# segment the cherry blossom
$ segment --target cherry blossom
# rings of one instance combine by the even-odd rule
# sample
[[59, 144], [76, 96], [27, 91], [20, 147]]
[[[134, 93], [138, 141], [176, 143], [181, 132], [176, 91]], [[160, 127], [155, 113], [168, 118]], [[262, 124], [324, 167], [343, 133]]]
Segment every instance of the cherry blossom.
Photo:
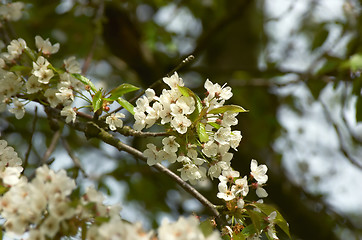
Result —
[[251, 162], [251, 174], [254, 178], [259, 184], [263, 184], [267, 182], [268, 178], [268, 177], [266, 174], [267, 170], [267, 166], [263, 164], [264, 165], [258, 165], [257, 161], [253, 159]]

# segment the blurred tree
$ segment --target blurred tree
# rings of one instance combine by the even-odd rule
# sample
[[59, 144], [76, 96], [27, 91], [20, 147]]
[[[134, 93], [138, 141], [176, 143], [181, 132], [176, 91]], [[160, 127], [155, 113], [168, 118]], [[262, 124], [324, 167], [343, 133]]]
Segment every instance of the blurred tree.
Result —
[[[137, 82], [145, 88], [165, 76], [169, 71], [190, 54], [195, 55], [196, 61], [180, 69], [181, 74], [195, 81], [187, 83], [194, 89], [201, 91], [200, 80], [208, 78], [220, 83], [228, 82], [234, 89], [234, 102], [248, 109], [249, 113], [239, 115], [240, 128], [244, 138], [232, 166], [244, 174], [249, 170], [250, 159], [255, 158], [269, 166], [270, 181], [268, 186], [269, 200], [278, 207], [290, 224], [295, 239], [361, 239], [362, 227], [359, 217], [343, 212], [330, 205], [324, 192], [328, 191], [313, 192], [309, 186], [305, 186], [286, 170], [285, 163], [284, 153], [275, 150], [275, 142], [280, 138], [288, 138], [288, 134], [281, 122], [280, 109], [286, 107], [302, 117], [305, 113], [301, 106], [300, 100], [308, 105], [318, 104], [324, 109], [321, 113], [333, 130], [339, 144], [337, 151], [342, 155], [339, 161], [347, 161], [361, 171], [362, 167], [360, 156], [362, 139], [360, 129], [362, 118], [362, 56], [361, 45], [362, 25], [361, 3], [356, 0], [338, 0], [333, 4], [328, 1], [294, 1], [249, 0], [225, 1], [218, 0], [184, 1], [149, 0], [125, 1], [32, 1], [27, 1], [27, 25], [16, 23], [9, 27], [26, 39], [33, 39], [35, 33], [62, 42], [61, 56], [53, 56], [61, 60], [65, 55], [76, 54], [90, 65], [82, 70], [88, 71], [90, 78], [99, 79], [99, 84], [112, 87], [125, 81]], [[111, 191], [105, 182], [108, 177], [129, 183], [127, 201], [139, 203], [138, 208], [148, 210], [147, 216], [153, 224], [157, 225], [157, 212], [167, 212], [172, 214], [192, 211], [182, 202], [169, 201], [176, 186], [172, 182], [158, 179], [164, 176], [151, 174], [151, 170], [124, 154], [106, 154], [107, 158], [114, 159], [115, 167], [101, 174], [99, 187]], [[26, 148], [31, 140], [33, 128], [27, 117], [17, 123], [12, 117], [2, 114], [1, 131], [17, 148]], [[32, 137], [46, 140], [36, 145], [29, 158], [29, 164], [39, 165], [52, 140], [51, 129], [58, 129], [48, 127], [43, 116], [39, 116], [35, 129], [43, 133]], [[331, 84], [336, 87], [344, 85], [345, 93], [336, 104], [340, 105], [342, 113], [336, 117], [321, 96]], [[97, 141], [87, 141], [75, 131], [68, 130], [62, 136], [75, 150], [81, 159], [90, 143], [102, 149]], [[299, 99], [292, 93], [282, 93], [290, 86], [306, 89], [309, 95]], [[354, 124], [347, 121], [345, 115], [351, 103], [355, 114]], [[216, 203], [215, 186], [211, 189], [200, 190]], [[132, 139], [133, 144], [141, 148], [145, 143], [145, 139]], [[155, 189], [150, 185], [151, 181], [168, 182]], [[324, 16], [331, 8], [337, 11], [333, 16]], [[276, 9], [282, 6], [285, 11], [275, 16]], [[319, 144], [330, 143], [320, 135]], [[16, 36], [0, 36], [5, 42]], [[164, 16], [170, 18], [166, 21], [159, 21]], [[187, 17], [192, 17], [193, 21], [185, 22]], [[186, 195], [179, 197], [183, 200], [188, 199]], [[182, 50], [187, 43], [191, 47]], [[313, 177], [306, 172], [305, 178]], [[143, 193], [146, 185], [147, 193]]]

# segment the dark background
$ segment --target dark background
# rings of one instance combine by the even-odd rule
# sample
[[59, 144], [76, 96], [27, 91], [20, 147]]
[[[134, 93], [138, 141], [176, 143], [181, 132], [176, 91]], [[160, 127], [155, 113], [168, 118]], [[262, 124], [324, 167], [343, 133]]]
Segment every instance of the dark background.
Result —
[[[64, 58], [73, 55], [82, 60], [83, 70], [99, 86], [110, 89], [124, 82], [128, 82], [146, 88], [172, 70], [191, 53], [196, 59], [182, 67], [178, 72], [189, 87], [200, 94], [204, 93], [203, 82], [208, 78], [213, 82], [226, 83], [233, 88], [234, 97], [228, 102], [243, 106], [250, 112], [239, 114], [238, 129], [242, 131], [243, 139], [231, 165], [243, 174], [248, 174], [250, 162], [253, 158], [268, 165], [269, 182], [266, 188], [269, 194], [265, 202], [276, 205], [290, 225], [291, 232], [295, 239], [362, 239], [361, 204], [351, 207], [349, 199], [360, 199], [362, 186], [361, 181], [362, 158], [360, 122], [362, 118], [361, 76], [359, 72], [362, 68], [361, 37], [361, 3], [355, 0], [345, 1], [294, 1], [248, 0], [224, 1], [218, 0], [186, 1], [141, 0], [131, 1], [53, 1], [27, 1], [25, 17], [7, 28], [9, 38], [22, 37], [31, 45], [36, 34], [61, 44], [60, 52], [50, 58], [52, 62], [61, 65]], [[67, 128], [62, 133], [63, 140], [69, 144], [99, 188], [112, 195], [114, 200], [120, 200], [116, 183], [125, 183], [123, 202], [126, 207], [129, 202], [155, 227], [162, 213], [176, 216], [197, 210], [197, 214], [205, 214], [199, 209], [188, 206], [190, 196], [182, 191], [176, 194], [178, 187], [167, 178], [123, 153], [111, 152], [96, 140], [86, 141], [83, 135]], [[30, 166], [36, 167], [51, 141], [53, 133], [45, 117], [39, 113], [36, 127], [37, 135], [32, 135], [33, 112], [28, 112], [24, 119], [16, 121], [9, 114], [1, 113], [1, 134], [18, 150], [24, 152], [31, 136], [36, 143], [29, 157]], [[332, 204], [330, 200], [336, 182], [346, 190], [339, 193], [345, 199]], [[218, 203], [216, 186], [200, 189], [214, 203]], [[143, 150], [146, 143], [154, 139], [128, 139], [129, 143]], [[55, 167], [68, 156], [56, 155]], [[104, 156], [95, 160], [88, 156], [91, 148], [94, 156]], [[111, 166], [100, 173], [96, 170], [104, 165]], [[64, 147], [59, 143], [58, 154], [64, 153]], [[328, 169], [329, 172], [317, 172], [314, 168]], [[72, 164], [67, 164], [69, 172], [75, 171]], [[309, 129], [317, 125], [318, 135]], [[353, 180], [343, 177], [349, 174], [356, 176]], [[156, 85], [156, 90], [160, 91], [164, 85]]]

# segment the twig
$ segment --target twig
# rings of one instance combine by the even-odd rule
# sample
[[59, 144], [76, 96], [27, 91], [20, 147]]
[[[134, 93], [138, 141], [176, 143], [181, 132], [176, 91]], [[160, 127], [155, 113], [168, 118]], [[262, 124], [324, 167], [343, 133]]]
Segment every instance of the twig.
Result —
[[199, 53], [205, 49], [208, 45], [215, 34], [219, 32], [224, 28], [230, 23], [236, 19], [240, 18], [246, 10], [249, 4], [253, 2], [252, 0], [245, 0], [243, 1], [233, 8], [233, 10], [228, 13], [225, 17], [221, 19], [212, 26], [208, 31], [203, 34], [198, 38], [196, 47], [195, 48], [191, 54], [197, 57], [198, 57]]
[[[85, 135], [88, 139], [91, 138], [97, 138], [110, 145], [116, 147], [120, 151], [124, 151], [145, 162], [147, 162], [147, 158], [138, 150], [130, 146], [125, 144], [111, 134], [106, 131], [93, 122], [81, 122], [76, 120], [73, 122], [67, 123], [68, 125], [77, 130], [85, 133]], [[160, 164], [154, 164], [153, 167], [169, 176], [171, 178], [181, 187], [190, 194], [197, 199], [217, 218], [219, 222], [223, 223], [224, 222], [214, 204], [213, 204], [201, 194], [194, 188], [190, 185], [184, 181], [177, 175], [167, 168]], [[49, 107], [45, 107], [46, 113], [54, 118], [64, 121], [64, 118], [60, 116], [60, 110], [51, 108]]]
[[35, 132], [36, 124], [38, 118], [37, 111], [38, 109], [36, 105], [35, 107], [34, 114], [34, 118], [32, 126], [31, 134], [30, 135], [28, 147], [27, 151], [25, 155], [23, 166], [23, 167], [25, 170], [28, 164], [30, 153], [33, 145], [32, 144], [32, 139]]
[[329, 122], [331, 122], [335, 130], [339, 141], [340, 149], [344, 156], [354, 165], [360, 169], [362, 169], [362, 164], [359, 160], [355, 158], [350, 154], [346, 145], [345, 145], [343, 137], [342, 132], [338, 126], [334, 121], [325, 103], [321, 100], [320, 101], [320, 102], [324, 110], [326, 116]]
[[67, 141], [63, 138], [61, 138], [63, 145], [69, 156], [72, 160], [75, 167], [79, 169], [85, 177], [88, 177], [87, 173], [86, 173], [81, 164], [81, 162], [78, 157], [75, 156], [72, 151]]
[[[93, 57], [93, 54], [100, 39], [101, 34], [100, 32], [96, 32], [92, 44], [91, 48], [83, 65], [82, 69], [82, 73], [83, 75], [87, 72]], [[95, 25], [96, 24], [95, 28], [97, 31], [97, 27], [98, 27], [98, 31], [100, 27], [100, 24], [97, 26], [97, 24], [101, 21], [102, 21], [104, 10], [104, 1], [101, 1], [99, 4], [99, 8], [98, 8], [94, 21]]]
[[169, 136], [170, 134], [166, 132], [146, 132], [136, 131], [128, 126], [124, 126], [123, 128], [118, 128], [117, 131], [118, 132], [123, 135], [126, 136], [144, 137], [154, 137], [165, 136]]
[[57, 130], [54, 134], [52, 139], [50, 145], [44, 155], [41, 162], [44, 163], [46, 163], [50, 156], [53, 152], [55, 149], [61, 135], [62, 129], [58, 129], [60, 130]]

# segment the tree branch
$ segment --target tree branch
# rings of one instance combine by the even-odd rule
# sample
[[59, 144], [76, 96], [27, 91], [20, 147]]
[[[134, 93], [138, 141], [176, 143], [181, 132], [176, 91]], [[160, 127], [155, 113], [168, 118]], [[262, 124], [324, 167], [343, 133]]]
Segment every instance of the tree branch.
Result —
[[30, 135], [28, 147], [27, 151], [25, 155], [23, 167], [24, 167], [24, 170], [27, 167], [30, 154], [33, 144], [32, 146], [32, 142], [33, 136], [35, 132], [36, 126], [36, 124], [38, 117], [37, 111], [38, 109], [36, 105], [34, 112], [34, 118], [32, 126], [32, 129]]
[[[122, 142], [117, 138], [100, 127], [95, 123], [91, 121], [85, 122], [81, 122], [76, 120], [73, 122], [67, 123], [68, 125], [77, 130], [83, 132], [88, 139], [93, 138], [97, 138], [108, 144], [113, 146], [120, 151], [124, 151], [145, 162], [147, 162], [147, 158], [138, 150]], [[194, 188], [183, 180], [177, 175], [167, 168], [160, 164], [154, 164], [153, 167], [167, 175], [181, 187], [190, 194], [197, 199], [217, 218], [220, 223], [224, 222], [214, 204], [213, 204], [201, 194]], [[50, 117], [58, 119], [64, 121], [64, 118], [60, 116], [60, 110], [51, 108], [45, 106], [45, 111]]]
[[55, 149], [61, 135], [62, 129], [58, 129], [60, 130], [57, 130], [54, 134], [52, 139], [50, 145], [44, 155], [41, 162], [42, 164], [46, 162], [49, 158], [52, 153]]

